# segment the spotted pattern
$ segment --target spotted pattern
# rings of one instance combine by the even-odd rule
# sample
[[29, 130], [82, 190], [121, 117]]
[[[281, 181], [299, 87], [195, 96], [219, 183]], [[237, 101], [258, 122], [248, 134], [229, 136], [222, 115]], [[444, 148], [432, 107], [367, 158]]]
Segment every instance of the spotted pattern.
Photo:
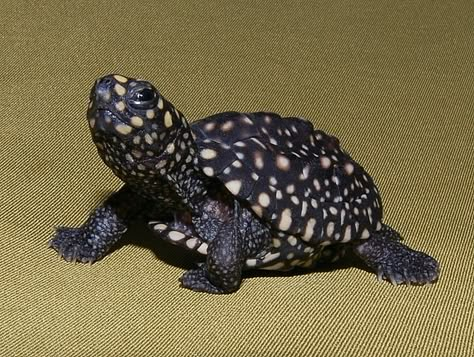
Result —
[[[322, 256], [332, 260], [340, 256], [337, 248], [353, 241], [356, 253], [383, 276], [393, 281], [425, 281], [417, 274], [431, 269], [428, 281], [435, 279], [434, 263], [426, 261], [425, 257], [389, 240], [393, 233], [382, 224], [382, 206], [377, 188], [369, 175], [341, 148], [337, 139], [313, 127], [311, 123], [301, 118], [284, 118], [269, 112], [248, 113], [226, 112], [215, 115], [189, 125], [185, 117], [148, 82], [113, 74], [98, 80], [92, 92], [87, 117], [94, 142], [102, 159], [138, 198], [147, 201], [143, 211], [157, 217], [149, 223], [154, 233], [171, 243], [207, 256], [206, 267], [188, 271], [181, 280], [182, 286], [198, 291], [219, 293], [236, 291], [240, 283], [242, 269], [290, 270], [294, 267], [311, 267]], [[110, 219], [102, 218], [89, 224], [92, 231], [103, 231]], [[101, 232], [108, 242], [117, 241], [117, 233]], [[406, 262], [415, 262], [407, 276]], [[387, 257], [386, 247], [393, 254]], [[129, 196], [125, 205], [132, 201]]]
[[381, 229], [382, 209], [377, 188], [368, 174], [345, 152], [341, 149], [337, 139], [313, 128], [311, 122], [298, 118], [284, 118], [272, 113], [246, 113], [228, 112], [209, 117], [192, 125], [200, 152], [199, 161], [206, 175], [217, 178], [222, 181], [231, 193], [249, 202], [256, 215], [267, 221], [279, 231], [293, 235], [306, 244], [319, 244], [325, 241], [336, 243], [369, 238], [368, 232]]

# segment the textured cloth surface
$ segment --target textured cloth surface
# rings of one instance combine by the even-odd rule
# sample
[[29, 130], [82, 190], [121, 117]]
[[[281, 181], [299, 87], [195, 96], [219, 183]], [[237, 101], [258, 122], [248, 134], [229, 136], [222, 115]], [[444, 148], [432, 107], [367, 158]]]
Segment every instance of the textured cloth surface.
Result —
[[[2, 123], [0, 133], [0, 232], [1, 244], [0, 281], [0, 356], [474, 356], [474, 241], [473, 237], [474, 205], [474, 2], [377, 0], [347, 1], [184, 1], [43, 1], [3, 0], [0, 13], [0, 104]], [[373, 175], [384, 197], [385, 221], [401, 232], [409, 246], [429, 252], [442, 263], [442, 278], [434, 285], [419, 287], [397, 287], [377, 282], [375, 275], [361, 268], [320, 269], [311, 274], [251, 274], [237, 293], [226, 296], [201, 295], [178, 287], [178, 278], [191, 263], [179, 251], [153, 238], [142, 226], [127, 233], [127, 243], [93, 266], [62, 262], [46, 245], [55, 225], [79, 225], [99, 202], [121, 184], [101, 162], [90, 140], [85, 114], [89, 91], [96, 77], [113, 72], [149, 79], [191, 120], [225, 110], [251, 111], [266, 110], [309, 118], [316, 126], [340, 138], [343, 146]]]

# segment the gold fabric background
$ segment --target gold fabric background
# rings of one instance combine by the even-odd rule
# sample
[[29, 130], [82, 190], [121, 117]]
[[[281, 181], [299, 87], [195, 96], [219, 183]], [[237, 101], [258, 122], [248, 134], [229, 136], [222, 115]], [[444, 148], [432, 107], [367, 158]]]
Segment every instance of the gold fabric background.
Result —
[[[3, 0], [0, 6], [0, 250], [0, 356], [462, 356], [474, 356], [474, 239], [473, 235], [474, 207], [474, 6], [472, 1], [331, 0], [227, 1], [59, 1]], [[310, 118], [316, 126], [339, 137], [344, 147], [375, 177], [383, 195], [387, 222], [397, 228], [410, 246], [429, 252], [441, 261], [442, 275], [438, 284], [421, 287], [397, 287], [377, 282], [373, 274], [355, 267], [295, 276], [252, 274], [237, 293], [227, 296], [202, 295], [179, 288], [177, 279], [189, 264], [177, 250], [155, 240], [145, 229], [137, 228], [128, 233], [128, 243], [95, 265], [67, 264], [45, 247], [56, 224], [79, 225], [106, 194], [121, 186], [99, 159], [91, 142], [85, 117], [89, 91], [95, 78], [111, 71], [152, 80], [171, 101], [192, 120], [224, 110], [256, 111], [265, 110]]]

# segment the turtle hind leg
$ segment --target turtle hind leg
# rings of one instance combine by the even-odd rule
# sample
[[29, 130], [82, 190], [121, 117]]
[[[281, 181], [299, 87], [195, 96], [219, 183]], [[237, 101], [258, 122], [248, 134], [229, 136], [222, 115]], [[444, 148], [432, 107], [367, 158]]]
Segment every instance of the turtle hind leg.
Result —
[[375, 270], [379, 279], [384, 279], [389, 280], [393, 285], [404, 284], [414, 284], [421, 285], [433, 282], [437, 280], [439, 273], [439, 264], [434, 258], [422, 252], [413, 250], [400, 242], [401, 239], [397, 232], [385, 225], [380, 231], [372, 233], [370, 237], [366, 240], [355, 243], [354, 251], [369, 267]]

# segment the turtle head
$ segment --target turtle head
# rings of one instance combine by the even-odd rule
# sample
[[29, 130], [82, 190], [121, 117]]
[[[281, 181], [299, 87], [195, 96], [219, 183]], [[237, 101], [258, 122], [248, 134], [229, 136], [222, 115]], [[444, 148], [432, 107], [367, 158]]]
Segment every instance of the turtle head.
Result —
[[88, 119], [92, 137], [101, 157], [110, 168], [121, 178], [131, 174], [135, 176], [141, 171], [140, 177], [151, 173], [153, 163], [173, 148], [175, 142], [183, 128], [189, 128], [185, 118], [171, 103], [166, 100], [152, 84], [146, 81], [130, 78], [115, 74], [102, 77], [96, 81], [91, 91], [88, 112]]

